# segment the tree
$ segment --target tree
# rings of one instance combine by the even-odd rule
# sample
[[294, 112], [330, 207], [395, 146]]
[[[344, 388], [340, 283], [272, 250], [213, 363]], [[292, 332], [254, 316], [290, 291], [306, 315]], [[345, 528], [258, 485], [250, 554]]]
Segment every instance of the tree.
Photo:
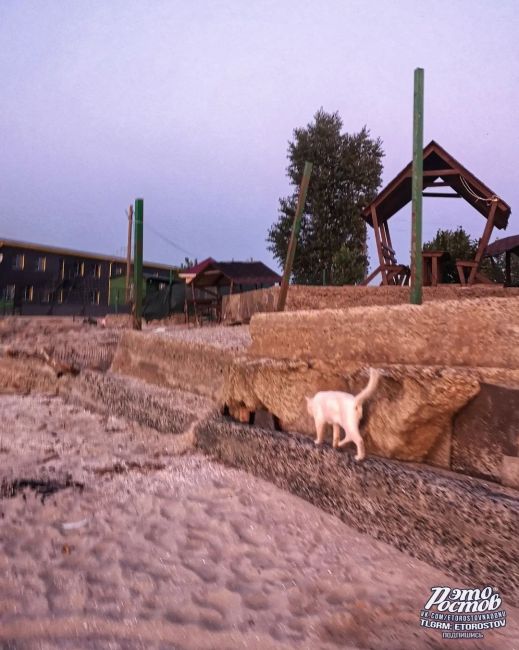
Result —
[[184, 258], [184, 262], [181, 263], [179, 268], [181, 269], [179, 270], [185, 270], [194, 266], [198, 263], [198, 259], [192, 260], [187, 256]]
[[442, 265], [442, 283], [459, 283], [459, 278], [456, 266], [456, 259], [469, 260], [474, 258], [478, 247], [478, 241], [470, 238], [469, 233], [468, 235], [460, 225], [455, 231], [446, 229], [446, 230], [439, 229], [434, 237], [430, 242], [426, 242], [423, 246], [424, 250], [430, 250], [445, 251], [449, 253], [449, 258], [444, 261]]
[[312, 284], [322, 284], [324, 275], [328, 284], [355, 284], [363, 279], [367, 265], [366, 238], [366, 224], [361, 215], [361, 211], [375, 196], [381, 182], [383, 149], [380, 139], [372, 139], [366, 127], [356, 134], [341, 133], [343, 123], [338, 113], [328, 114], [321, 108], [305, 128], [295, 128], [293, 141], [289, 142], [287, 174], [293, 187], [291, 195], [280, 199], [278, 220], [270, 227], [267, 238], [268, 248], [282, 267], [285, 262], [305, 161], [313, 162], [313, 167], [292, 272], [295, 283]]
[[[481, 269], [484, 274], [492, 280], [501, 283], [506, 283], [506, 260], [504, 252], [503, 254], [490, 258], [484, 258]], [[510, 274], [511, 286], [518, 287], [519, 285], [519, 257], [512, 253], [510, 260]]]
[[[435, 236], [431, 241], [424, 244], [424, 250], [441, 250], [449, 253], [449, 258], [442, 263], [442, 283], [459, 283], [459, 277], [456, 267], [456, 260], [469, 260], [475, 257], [479, 244], [479, 240], [472, 237], [460, 226], [455, 230], [438, 230]], [[481, 272], [491, 280], [502, 284], [505, 279], [505, 254], [492, 258], [483, 258], [480, 268]], [[511, 278], [514, 285], [519, 283], [519, 258], [512, 256], [511, 261]]]

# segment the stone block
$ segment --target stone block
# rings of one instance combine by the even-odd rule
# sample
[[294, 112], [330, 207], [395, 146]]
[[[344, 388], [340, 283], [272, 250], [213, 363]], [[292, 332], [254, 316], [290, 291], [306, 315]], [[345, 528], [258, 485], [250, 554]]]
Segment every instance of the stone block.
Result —
[[503, 485], [515, 488], [519, 490], [519, 456], [503, 456], [501, 475]]
[[369, 458], [358, 464], [346, 450], [338, 452], [327, 445], [317, 448], [304, 436], [268, 431], [218, 418], [204, 423], [197, 428], [196, 443], [200, 450], [219, 462], [247, 471], [284, 489], [335, 515], [361, 532], [366, 533], [449, 573], [454, 579], [475, 586], [496, 585], [511, 605], [519, 605], [519, 547], [515, 542], [519, 537], [519, 493], [515, 491], [443, 470], [434, 470], [424, 466], [377, 458]]
[[221, 396], [228, 368], [234, 355], [228, 350], [191, 342], [182, 341], [171, 337], [136, 331], [126, 331], [122, 336], [111, 367], [112, 372], [129, 375], [161, 386], [189, 391], [220, 401]]
[[[313, 286], [291, 285], [288, 292], [285, 310], [292, 311], [330, 309], [341, 309], [365, 306], [406, 304], [410, 302], [410, 287], [384, 286]], [[272, 312], [276, 311], [279, 287], [272, 287], [267, 289], [263, 289], [225, 296], [223, 300], [223, 320], [225, 324], [248, 323], [255, 313]], [[505, 288], [499, 285], [480, 285], [463, 287], [454, 284], [423, 288], [423, 302], [447, 300], [462, 300], [474, 298], [497, 297], [519, 297], [519, 288]]]
[[360, 362], [364, 364], [400, 364], [438, 366], [459, 366], [519, 369], [519, 298], [482, 298], [458, 301], [429, 302], [420, 306], [407, 304], [385, 307], [367, 307], [348, 309], [257, 314], [251, 319], [250, 330], [252, 341], [249, 353], [256, 356], [310, 361], [316, 359], [327, 362], [337, 373], [350, 362]]
[[504, 456], [515, 457], [519, 456], [519, 390], [494, 385], [482, 384], [479, 394], [466, 405], [457, 415], [454, 422], [451, 464], [453, 470], [501, 482]]
[[[479, 391], [479, 382], [464, 369], [432, 368], [417, 366], [387, 366], [382, 369], [382, 376], [376, 393], [365, 406], [365, 413], [361, 430], [365, 439], [367, 454], [405, 460], [422, 461], [426, 459], [433, 464], [449, 467], [450, 453], [449, 445], [453, 415]], [[305, 397], [313, 395], [320, 390], [339, 390], [356, 394], [365, 386], [368, 378], [365, 370], [352, 364], [339, 375], [322, 363], [312, 366], [306, 362], [277, 359], [253, 358], [241, 356], [232, 361], [223, 395], [223, 403], [229, 408], [229, 412], [241, 421], [247, 421], [237, 416], [242, 408], [252, 412], [263, 408], [276, 416], [283, 430], [298, 431], [314, 437], [315, 431], [313, 421], [307, 413]]]

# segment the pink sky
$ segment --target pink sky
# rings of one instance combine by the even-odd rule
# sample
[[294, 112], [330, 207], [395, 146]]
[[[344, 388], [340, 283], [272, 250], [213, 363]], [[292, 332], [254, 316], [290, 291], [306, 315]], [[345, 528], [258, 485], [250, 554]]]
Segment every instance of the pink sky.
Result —
[[[144, 197], [145, 233], [144, 251], [146, 259], [179, 264], [185, 254], [154, 234], [156, 230], [199, 259], [259, 259], [272, 264], [265, 240], [269, 225], [276, 219], [278, 198], [290, 191], [285, 173], [287, 144], [294, 128], [308, 123], [319, 107], [340, 113], [347, 131], [357, 131], [366, 123], [373, 136], [381, 136], [386, 155], [383, 179], [386, 183], [411, 159], [413, 69], [425, 68], [425, 143], [434, 138], [513, 207], [507, 235], [519, 232], [514, 211], [519, 198], [517, 174], [519, 83], [519, 7], [514, 0], [463, 0], [426, 3], [407, 1], [306, 0], [106, 1], [81, 2], [4, 0], [0, 5], [0, 77], [3, 81], [0, 108], [0, 236], [109, 253], [123, 253], [126, 239], [125, 207], [137, 197]], [[432, 238], [438, 227], [464, 226], [476, 237], [483, 231], [483, 218], [460, 201], [424, 201], [424, 239]], [[408, 208], [392, 220], [393, 238], [399, 259], [408, 259], [410, 236]]]

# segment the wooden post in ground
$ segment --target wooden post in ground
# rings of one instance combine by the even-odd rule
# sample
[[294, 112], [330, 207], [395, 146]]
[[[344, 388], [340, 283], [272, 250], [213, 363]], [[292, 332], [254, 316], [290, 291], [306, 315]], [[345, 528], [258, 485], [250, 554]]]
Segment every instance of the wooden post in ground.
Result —
[[136, 199], [135, 204], [135, 212], [134, 263], [134, 312], [133, 327], [138, 330], [142, 329], [142, 301], [143, 279], [143, 199]]
[[424, 70], [418, 67], [414, 72], [414, 101], [413, 124], [413, 153], [412, 176], [412, 231], [411, 254], [411, 304], [422, 305], [423, 262], [422, 257], [422, 202], [423, 180], [423, 124], [424, 102]]
[[127, 252], [127, 257], [126, 280], [125, 286], [126, 294], [126, 303], [128, 303], [130, 299], [130, 288], [131, 266], [131, 253], [132, 233], [133, 211], [133, 205], [130, 205], [127, 212], [128, 220]]
[[312, 162], [305, 162], [304, 170], [295, 214], [291, 236], [289, 243], [285, 267], [278, 300], [277, 311], [283, 311], [285, 307], [289, 281], [290, 279], [300, 227], [301, 220], [307, 193], [312, 167]]

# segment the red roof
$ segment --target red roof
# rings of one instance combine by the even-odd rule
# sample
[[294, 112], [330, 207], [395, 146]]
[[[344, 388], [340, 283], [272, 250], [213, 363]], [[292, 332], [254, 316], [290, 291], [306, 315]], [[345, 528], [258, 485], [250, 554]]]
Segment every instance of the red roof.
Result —
[[196, 275], [201, 272], [205, 270], [208, 266], [212, 264], [216, 264], [216, 261], [211, 257], [208, 258], [189, 268], [180, 270], [183, 273]]
[[232, 282], [236, 284], [249, 285], [275, 284], [281, 281], [282, 277], [261, 262], [256, 261], [242, 262], [218, 262], [211, 258], [207, 258], [193, 267], [180, 271], [179, 276], [185, 278], [189, 282], [197, 281], [197, 284], [201, 282], [208, 285], [220, 284], [225, 278], [228, 283]]

